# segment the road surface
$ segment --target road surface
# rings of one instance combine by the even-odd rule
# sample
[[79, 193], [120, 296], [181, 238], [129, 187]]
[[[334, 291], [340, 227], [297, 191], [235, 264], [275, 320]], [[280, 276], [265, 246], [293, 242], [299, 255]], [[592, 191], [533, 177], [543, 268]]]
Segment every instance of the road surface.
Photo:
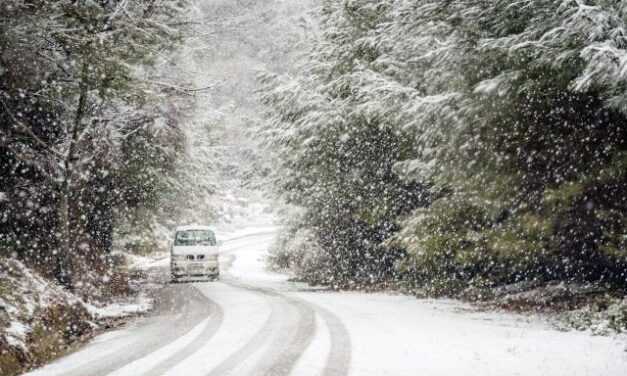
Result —
[[[411, 297], [388, 294], [341, 293], [309, 288], [302, 284], [289, 282], [286, 276], [265, 271], [262, 259], [273, 239], [273, 232], [253, 231], [225, 242], [221, 258], [223, 276], [219, 282], [169, 284], [160, 291], [153, 314], [121, 329], [99, 336], [81, 350], [29, 374], [33, 376], [142, 376], [173, 375], [190, 376], [263, 375], [279, 376], [338, 375], [482, 375], [603, 375], [627, 375], [627, 355], [624, 338], [594, 337], [584, 333], [555, 331], [537, 319], [515, 315], [479, 313], [458, 302], [419, 300]], [[168, 276], [167, 259], [150, 268], [150, 276], [163, 280]]]

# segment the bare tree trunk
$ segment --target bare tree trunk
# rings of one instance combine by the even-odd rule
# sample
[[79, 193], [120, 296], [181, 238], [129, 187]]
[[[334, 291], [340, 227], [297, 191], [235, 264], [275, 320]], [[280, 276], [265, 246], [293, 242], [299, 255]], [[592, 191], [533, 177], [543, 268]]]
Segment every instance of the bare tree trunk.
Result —
[[65, 176], [60, 190], [59, 213], [60, 253], [58, 258], [59, 262], [59, 271], [58, 280], [65, 286], [71, 289], [74, 287], [74, 255], [72, 254], [74, 250], [74, 243], [71, 219], [70, 216], [71, 212], [70, 201], [72, 190], [72, 183], [75, 173], [74, 169], [77, 151], [81, 129], [82, 122], [85, 115], [87, 101], [88, 87], [88, 63], [84, 62], [82, 66], [80, 88], [77, 108], [70, 136], [68, 151], [64, 162]]
[[73, 288], [73, 268], [71, 255], [72, 249], [72, 235], [70, 221], [70, 206], [69, 202], [70, 198], [70, 190], [69, 181], [65, 180], [60, 190], [60, 197], [58, 211], [60, 246], [59, 253], [57, 257], [58, 262], [57, 279], [61, 284], [71, 289]]

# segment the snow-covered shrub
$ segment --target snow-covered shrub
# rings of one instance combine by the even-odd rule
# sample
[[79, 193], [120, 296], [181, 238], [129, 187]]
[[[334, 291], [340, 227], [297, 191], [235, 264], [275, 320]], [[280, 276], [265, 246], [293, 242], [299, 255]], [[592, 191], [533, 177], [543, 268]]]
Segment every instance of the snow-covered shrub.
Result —
[[143, 294], [130, 294], [119, 289], [128, 289], [128, 281], [118, 279], [124, 278], [125, 273], [107, 273], [97, 274], [92, 271], [78, 279], [73, 292], [46, 278], [17, 259], [0, 257], [0, 375], [20, 375], [30, 367], [39, 366], [63, 355], [70, 351], [76, 343], [86, 340], [102, 325], [108, 327], [112, 325], [112, 320], [118, 320], [123, 317], [143, 313], [151, 308], [152, 302]]
[[559, 325], [567, 329], [572, 328], [580, 330], [589, 330], [596, 334], [605, 335], [616, 333], [623, 333], [627, 332], [627, 299], [611, 299], [603, 304], [591, 304], [581, 309], [568, 312], [560, 316]]
[[319, 260], [320, 250], [315, 238], [315, 234], [311, 230], [304, 228], [293, 228], [285, 231], [279, 236], [275, 245], [271, 248], [268, 260], [271, 267], [276, 270], [290, 271], [294, 273], [296, 277], [307, 280], [313, 280], [318, 279], [312, 274], [324, 272], [323, 266], [324, 260]]
[[91, 332], [94, 328], [92, 322], [93, 318], [85, 306], [83, 302], [57, 284], [50, 282], [18, 261], [0, 257], [0, 374], [5, 375], [17, 375], [27, 367], [41, 364], [57, 357], [64, 353], [72, 342], [81, 336]]

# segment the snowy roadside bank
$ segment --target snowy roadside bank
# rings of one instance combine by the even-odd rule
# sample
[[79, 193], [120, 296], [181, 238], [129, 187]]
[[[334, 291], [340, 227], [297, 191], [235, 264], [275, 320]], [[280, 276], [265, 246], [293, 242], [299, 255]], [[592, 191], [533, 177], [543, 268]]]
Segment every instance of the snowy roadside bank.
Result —
[[[105, 292], [99, 297], [81, 297], [50, 281], [15, 259], [0, 259], [0, 374], [7, 376], [17, 375], [26, 370], [38, 366], [70, 352], [82, 343], [104, 330], [123, 324], [128, 318], [145, 313], [152, 308], [152, 300], [144, 290], [126, 287], [120, 289], [114, 294], [110, 291]], [[101, 288], [105, 289], [116, 281], [103, 281]], [[118, 282], [126, 284], [126, 280]]]
[[619, 289], [608, 284], [594, 283], [585, 283], [562, 280], [544, 281], [526, 281], [502, 285], [479, 281], [450, 289], [441, 289], [432, 282], [413, 280], [411, 273], [384, 273], [366, 278], [334, 278], [333, 273], [329, 273], [330, 258], [322, 252], [312, 232], [307, 230], [299, 230], [294, 232], [287, 227], [286, 231], [279, 233], [266, 258], [267, 266], [272, 271], [289, 274], [292, 280], [337, 291], [380, 292], [412, 296], [420, 299], [449, 298], [470, 304], [476, 310], [487, 312], [493, 311], [508, 312], [542, 316], [560, 330], [572, 330], [587, 331], [595, 335], [627, 334], [627, 291]]
[[[519, 284], [506, 286], [490, 290], [489, 298], [485, 301], [479, 301], [479, 306], [509, 311], [527, 313], [539, 313], [547, 317], [555, 327], [561, 330], [570, 330], [587, 331], [594, 335], [614, 335], [618, 334], [627, 335], [627, 295], [622, 291], [618, 291], [605, 286], [588, 285], [561, 281], [539, 284]], [[470, 300], [476, 302], [475, 298]]]
[[287, 276], [267, 270], [264, 260], [271, 239], [259, 237], [256, 242], [242, 242], [232, 254], [234, 259], [228, 273], [234, 280], [256, 288], [278, 292], [304, 301], [322, 309], [317, 311], [322, 319], [320, 335], [311, 342], [315, 344], [303, 357], [295, 375], [314, 375], [324, 361], [326, 354], [323, 349], [335, 348], [337, 356], [341, 348], [350, 353], [348, 375], [460, 375], [623, 375], [627, 358], [627, 336], [596, 336], [589, 332], [556, 330], [548, 318], [548, 312], [514, 312], [467, 303], [460, 300], [419, 298], [390, 289], [376, 291], [333, 291], [311, 287], [304, 283], [289, 281]]
[[419, 299], [430, 299], [439, 297], [451, 298], [470, 305], [474, 311], [489, 312], [499, 311], [534, 316], [541, 316], [556, 328], [564, 331], [571, 330], [586, 331], [594, 335], [627, 335], [627, 293], [607, 286], [556, 281], [548, 282], [524, 282], [502, 286], [477, 288], [469, 287], [460, 291], [441, 296], [435, 296], [426, 289], [415, 286], [410, 286], [403, 280], [382, 279], [367, 283], [356, 282], [334, 286], [327, 281], [316, 279], [317, 275], [310, 264], [311, 245], [300, 235], [289, 243], [275, 242], [266, 258], [267, 266], [271, 271], [288, 274], [292, 281], [307, 283], [320, 289], [412, 296]]

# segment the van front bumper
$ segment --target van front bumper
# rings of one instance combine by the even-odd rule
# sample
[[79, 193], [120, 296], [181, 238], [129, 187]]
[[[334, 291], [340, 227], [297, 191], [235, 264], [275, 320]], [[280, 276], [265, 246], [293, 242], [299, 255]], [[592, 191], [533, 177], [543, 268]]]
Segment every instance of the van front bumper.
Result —
[[206, 263], [171, 263], [171, 273], [172, 277], [178, 279], [200, 277], [217, 277], [219, 274], [219, 267], [217, 263], [211, 262]]

